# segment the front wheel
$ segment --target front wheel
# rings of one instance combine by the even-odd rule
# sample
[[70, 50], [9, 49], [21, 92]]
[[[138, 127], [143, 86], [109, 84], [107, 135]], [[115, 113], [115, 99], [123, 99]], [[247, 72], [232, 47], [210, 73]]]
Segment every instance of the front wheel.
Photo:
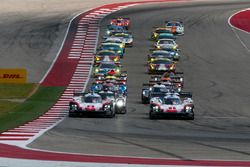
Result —
[[149, 119], [153, 120], [158, 118], [157, 117], [155, 113], [151, 111], [150, 111], [149, 115]]
[[106, 117], [109, 118], [113, 118], [115, 116], [115, 112], [113, 110], [109, 110], [111, 111], [106, 112]]
[[186, 120], [194, 120], [194, 113], [192, 113], [188, 114], [188, 116], [186, 118]]

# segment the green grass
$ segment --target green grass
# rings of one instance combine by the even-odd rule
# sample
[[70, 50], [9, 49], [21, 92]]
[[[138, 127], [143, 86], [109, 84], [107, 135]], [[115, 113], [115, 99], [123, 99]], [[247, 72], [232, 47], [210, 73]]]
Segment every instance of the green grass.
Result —
[[0, 99], [20, 99], [27, 98], [32, 91], [34, 90], [37, 85], [35, 84], [30, 83], [28, 84], [0, 84]]
[[[0, 110], [0, 122], [0, 132], [5, 131], [9, 129], [14, 128], [27, 122], [35, 119], [40, 116], [48, 110], [56, 101], [60, 96], [65, 88], [63, 87], [39, 87], [35, 93], [25, 101], [23, 103], [19, 104], [16, 102], [7, 102], [5, 106], [10, 104], [10, 108], [5, 108], [2, 112], [2, 107]], [[21, 93], [22, 91], [21, 92], [20, 90], [20, 94], [16, 94], [16, 96], [10, 96], [14, 98], [21, 97], [25, 97], [24, 95], [28, 96], [30, 92]]]

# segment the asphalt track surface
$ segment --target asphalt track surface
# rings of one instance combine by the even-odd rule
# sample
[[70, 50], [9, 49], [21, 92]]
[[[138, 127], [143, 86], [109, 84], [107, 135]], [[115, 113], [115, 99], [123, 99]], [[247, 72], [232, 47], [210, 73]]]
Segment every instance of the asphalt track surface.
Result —
[[[248, 34], [233, 29], [226, 23], [230, 15], [239, 10], [249, 7], [250, 2], [244, 1], [231, 2], [189, 3], [146, 5], [122, 10], [107, 17], [103, 20], [101, 26], [102, 31], [111, 18], [117, 16], [126, 16], [131, 18], [132, 24], [131, 30], [134, 36], [135, 43], [133, 48], [128, 48], [122, 62], [128, 73], [128, 113], [124, 115], [117, 115], [114, 119], [92, 118], [67, 118], [57, 126], [29, 145], [29, 147], [58, 151], [79, 153], [130, 156], [168, 158], [175, 158], [184, 160], [201, 159], [250, 160], [250, 121], [249, 105], [250, 92], [249, 85], [250, 57], [248, 49], [242, 45], [250, 46]], [[195, 104], [195, 121], [173, 120], [148, 120], [148, 106], [140, 104], [140, 93], [143, 82], [147, 82], [149, 77], [146, 73], [146, 57], [152, 44], [149, 38], [153, 26], [162, 25], [164, 21], [172, 19], [182, 20], [185, 24], [185, 35], [177, 40], [180, 45], [182, 57], [178, 67], [184, 72], [185, 82], [185, 89], [193, 92]]]

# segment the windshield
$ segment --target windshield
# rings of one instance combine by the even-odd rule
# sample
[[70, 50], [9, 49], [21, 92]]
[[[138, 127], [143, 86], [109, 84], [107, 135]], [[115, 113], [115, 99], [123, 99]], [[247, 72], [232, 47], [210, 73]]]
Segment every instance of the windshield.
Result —
[[100, 94], [103, 100], [104, 99], [114, 99], [114, 93], [100, 93]]
[[180, 26], [180, 24], [176, 22], [168, 22], [166, 26], [172, 26], [170, 27], [175, 26]]
[[111, 52], [107, 52], [109, 51], [105, 52], [100, 52], [96, 55], [99, 56], [115, 56], [115, 53]]
[[164, 87], [153, 87], [152, 92], [168, 92], [168, 90]]
[[181, 104], [181, 100], [178, 98], [165, 98], [164, 100], [164, 104], [169, 105], [177, 105]]
[[84, 97], [84, 102], [87, 103], [101, 103], [102, 102], [101, 97], [91, 96], [88, 96]]
[[171, 33], [171, 31], [167, 29], [160, 29], [162, 30], [157, 30], [154, 32], [159, 33]]
[[162, 44], [174, 44], [174, 41], [170, 40], [161, 40], [157, 43]]
[[100, 68], [110, 68], [112, 69], [116, 68], [116, 65], [114, 64], [109, 63], [111, 64], [102, 63], [104, 64], [100, 64]]
[[170, 55], [170, 53], [168, 52], [156, 52], [152, 53], [152, 56], [157, 56], [166, 55]]
[[156, 60], [151, 63], [155, 64], [172, 64], [172, 61], [168, 60], [164, 60], [160, 59], [161, 60]]

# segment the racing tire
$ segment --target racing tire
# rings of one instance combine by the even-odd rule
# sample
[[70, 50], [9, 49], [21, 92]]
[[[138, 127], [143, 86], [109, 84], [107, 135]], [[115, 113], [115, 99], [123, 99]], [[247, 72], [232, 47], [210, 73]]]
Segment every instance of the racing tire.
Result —
[[153, 120], [157, 119], [157, 115], [155, 114], [151, 111], [149, 113], [149, 119]]
[[106, 117], [108, 118], [112, 118], [115, 117], [115, 111], [111, 110], [110, 111], [106, 113]]
[[189, 120], [194, 120], [194, 113], [190, 114], [184, 119]]
[[121, 114], [126, 114], [127, 113], [127, 109], [126, 108], [119, 113]]
[[76, 114], [74, 113], [69, 112], [68, 115], [70, 117], [76, 117]]

